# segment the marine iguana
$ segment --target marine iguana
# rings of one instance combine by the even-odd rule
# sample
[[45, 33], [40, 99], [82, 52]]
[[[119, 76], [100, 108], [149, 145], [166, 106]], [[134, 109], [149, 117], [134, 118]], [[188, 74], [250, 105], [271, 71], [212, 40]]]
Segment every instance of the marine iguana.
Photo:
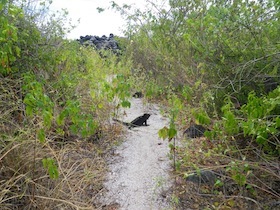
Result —
[[122, 124], [129, 127], [129, 129], [133, 127], [144, 126], [148, 126], [147, 121], [150, 116], [150, 114], [146, 114], [146, 113], [143, 115], [138, 117], [129, 123], [130, 122], [124, 122], [117, 119], [113, 119], [113, 120]]

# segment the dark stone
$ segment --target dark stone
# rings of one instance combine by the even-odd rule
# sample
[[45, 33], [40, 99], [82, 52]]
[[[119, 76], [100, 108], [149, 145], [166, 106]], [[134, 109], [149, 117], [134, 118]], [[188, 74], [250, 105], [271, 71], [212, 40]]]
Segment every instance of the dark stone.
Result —
[[142, 98], [143, 97], [143, 93], [141, 92], [136, 92], [131, 96], [137, 98]]
[[193, 124], [195, 125], [192, 125], [188, 128], [185, 130], [184, 135], [187, 135], [187, 137], [194, 138], [201, 137], [205, 134], [203, 133], [209, 129], [204, 128], [202, 125]]
[[269, 203], [268, 207], [269, 205], [269, 210], [279, 210], [280, 208], [280, 200], [276, 201], [274, 201], [270, 203]]
[[81, 45], [90, 46], [94, 47], [97, 50], [111, 50], [114, 54], [119, 55], [121, 54], [121, 50], [117, 42], [114, 38], [114, 36], [112, 33], [108, 36], [110, 37], [106, 37], [104, 34], [102, 37], [96, 36], [87, 35], [85, 36], [80, 36], [80, 39], [77, 39]]
[[264, 80], [263, 80], [265, 92], [268, 93], [272, 91], [278, 87], [278, 85], [280, 85], [279, 77], [274, 77], [267, 75], [265, 75], [264, 78]]
[[101, 128], [97, 128], [95, 131], [95, 133], [88, 138], [88, 141], [93, 143], [98, 141], [101, 140], [102, 140], [103, 136], [103, 132]]
[[189, 175], [186, 179], [186, 181], [188, 181], [199, 184], [213, 184], [211, 185], [215, 184], [215, 182], [217, 178], [216, 174], [212, 171], [206, 170], [202, 170], [200, 173], [200, 174], [195, 173], [191, 175]]
[[272, 181], [272, 189], [279, 194], [280, 194], [280, 181], [278, 180], [274, 180], [276, 181]]

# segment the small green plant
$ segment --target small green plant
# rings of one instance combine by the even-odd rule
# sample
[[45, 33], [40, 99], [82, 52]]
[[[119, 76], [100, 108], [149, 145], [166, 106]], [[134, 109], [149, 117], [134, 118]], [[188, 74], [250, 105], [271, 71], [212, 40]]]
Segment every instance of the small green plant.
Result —
[[172, 193], [171, 202], [175, 205], [179, 205], [180, 201], [180, 199], [177, 195], [173, 194]]
[[[43, 121], [42, 126], [40, 122], [36, 124], [37, 130], [37, 137], [41, 143], [45, 143], [46, 136], [45, 131], [51, 128], [53, 116], [53, 111], [54, 105], [50, 98], [45, 94], [43, 88], [43, 84], [37, 81], [35, 75], [31, 73], [26, 73], [24, 76], [24, 82], [23, 89], [26, 93], [25, 97], [23, 101], [25, 105], [25, 112], [28, 117], [41, 116]], [[43, 158], [43, 164], [44, 168], [48, 171], [50, 178], [54, 179], [58, 179], [58, 170], [52, 158]], [[35, 142], [34, 155], [34, 160], [35, 158], [36, 148], [36, 144]], [[35, 159], [33, 164], [35, 165]]]
[[117, 74], [112, 80], [112, 82], [107, 82], [106, 80], [103, 84], [103, 95], [105, 95], [109, 102], [113, 103], [114, 107], [116, 110], [117, 111], [113, 114], [117, 114], [116, 113], [120, 107], [125, 107], [130, 108], [131, 104], [129, 100], [128, 100], [131, 96], [131, 86], [129, 82], [123, 74]]
[[236, 182], [234, 183], [238, 184], [238, 186], [242, 187], [251, 186], [247, 184], [247, 179], [252, 175], [252, 171], [248, 163], [241, 164], [243, 163], [241, 162], [239, 162], [231, 161], [228, 167], [226, 168], [226, 172], [228, 172], [231, 174], [231, 178]]
[[21, 51], [17, 44], [18, 40], [18, 29], [16, 25], [16, 23], [19, 17], [23, 17], [23, 13], [21, 9], [10, 3], [6, 0], [4, 0], [0, 2], [0, 34], [0, 74], [6, 76], [11, 73], [16, 71], [16, 69], [12, 67], [14, 62], [15, 62], [20, 55], [20, 51]]
[[54, 160], [51, 158], [45, 158], [41, 161], [43, 162], [43, 167], [48, 170], [49, 175], [51, 179], [57, 179], [59, 175], [58, 169], [56, 165]]
[[193, 115], [198, 124], [207, 125], [209, 125], [211, 121], [207, 113], [202, 109], [196, 109], [193, 111]]
[[169, 144], [170, 149], [173, 153], [174, 169], [179, 169], [180, 165], [180, 162], [176, 162], [176, 142], [177, 130], [176, 125], [175, 123], [180, 112], [181, 109], [182, 111], [183, 104], [181, 100], [175, 95], [171, 94], [173, 95], [170, 95], [169, 100], [168, 100], [171, 107], [169, 115], [169, 121], [170, 119], [169, 126], [170, 127], [166, 127], [166, 126], [158, 131], [158, 134], [160, 138], [164, 139], [168, 139], [168, 140], [170, 143], [172, 139], [173, 141], [174, 142]]
[[229, 98], [227, 98], [226, 103], [222, 108], [223, 116], [223, 126], [225, 130], [225, 132], [229, 134], [229, 135], [233, 135], [238, 133], [240, 129], [239, 125], [238, 124], [238, 120], [237, 120], [233, 110], [234, 110], [234, 108], [233, 104]]
[[270, 145], [268, 139], [272, 136], [279, 135], [280, 121], [280, 117], [279, 113], [280, 107], [280, 85], [279, 87], [272, 92], [267, 96], [257, 97], [254, 93], [250, 93], [248, 97], [248, 103], [241, 108], [242, 112], [245, 117], [241, 122], [242, 129], [245, 135], [251, 135], [256, 138], [257, 143], [264, 146], [264, 148], [267, 152], [276, 154], [280, 155], [280, 149], [277, 145], [277, 143], [279, 147], [279, 142], [270, 142], [276, 146], [276, 150]]
[[[219, 136], [219, 138], [223, 139], [227, 136], [234, 139], [234, 136], [242, 134], [245, 137], [250, 137], [256, 141], [256, 143], [260, 145], [265, 152], [276, 156], [280, 154], [279, 143], [277, 136], [279, 135], [280, 121], [279, 110], [280, 112], [280, 86], [267, 96], [263, 96], [259, 97], [253, 92], [248, 95], [247, 104], [243, 105], [240, 110], [236, 111], [233, 104], [229, 98], [225, 99], [225, 104], [221, 109], [223, 114], [222, 119], [214, 124], [214, 128], [211, 132], [207, 132], [207, 137], [212, 139]], [[221, 125], [225, 129], [221, 130]]]
[[95, 133], [96, 130], [98, 126], [98, 123], [94, 121], [93, 116], [89, 113], [83, 113], [83, 111], [81, 108], [80, 102], [76, 100], [68, 100], [62, 110], [59, 114], [56, 120], [57, 124], [59, 127], [63, 127], [66, 123], [65, 122], [67, 119], [67, 124], [71, 124], [70, 127], [70, 131], [74, 134], [81, 134], [83, 138], [84, 137], [87, 137]]
[[24, 84], [22, 88], [25, 92], [25, 96], [23, 101], [25, 105], [26, 112], [26, 116], [33, 117], [34, 115], [41, 116], [43, 120], [43, 127], [47, 129], [51, 127], [53, 116], [53, 112], [54, 104], [51, 100], [48, 95], [45, 94], [43, 87], [43, 83], [38, 81], [37, 80], [34, 74], [30, 73], [26, 73], [25, 75], [24, 73]]

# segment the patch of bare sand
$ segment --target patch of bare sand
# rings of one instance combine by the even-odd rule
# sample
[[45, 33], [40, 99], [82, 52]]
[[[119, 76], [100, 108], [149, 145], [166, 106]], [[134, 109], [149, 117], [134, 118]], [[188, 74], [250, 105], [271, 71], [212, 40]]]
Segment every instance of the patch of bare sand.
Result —
[[110, 172], [105, 183], [106, 192], [102, 196], [102, 201], [104, 209], [110, 209], [110, 205], [114, 209], [145, 210], [154, 210], [171, 209], [171, 206], [168, 202], [168, 190], [172, 183], [169, 174], [171, 167], [171, 163], [168, 157], [169, 150], [167, 141], [164, 141], [158, 137], [158, 130], [168, 124], [167, 119], [162, 117], [159, 110], [159, 107], [151, 104], [144, 106], [142, 99], [135, 99], [133, 98], [131, 102], [131, 109], [124, 109], [127, 114], [124, 120], [128, 122], [145, 113], [150, 113], [151, 115], [148, 121], [149, 126], [138, 127], [128, 130], [124, 142], [115, 149], [113, 157], [111, 157], [109, 166]]

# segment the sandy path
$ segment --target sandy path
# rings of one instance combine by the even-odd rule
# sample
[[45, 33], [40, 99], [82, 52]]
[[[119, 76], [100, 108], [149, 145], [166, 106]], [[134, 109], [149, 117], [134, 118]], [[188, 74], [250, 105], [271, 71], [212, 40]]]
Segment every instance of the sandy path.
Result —
[[170, 165], [170, 161], [167, 156], [169, 151], [168, 146], [168, 142], [158, 138], [158, 130], [166, 125], [168, 121], [160, 115], [159, 108], [155, 105], [144, 106], [142, 100], [143, 99], [131, 99], [132, 105], [130, 109], [126, 109], [127, 116], [124, 120], [128, 122], [141, 115], [144, 113], [150, 113], [151, 115], [147, 122], [150, 126], [139, 127], [128, 131], [124, 143], [117, 147], [114, 153], [114, 157], [110, 161], [110, 171], [105, 184], [107, 191], [103, 199], [104, 206], [109, 206], [118, 203], [119, 209], [136, 210], [152, 210], [171, 209], [167, 203], [166, 192], [171, 183], [168, 173], [171, 170]]

